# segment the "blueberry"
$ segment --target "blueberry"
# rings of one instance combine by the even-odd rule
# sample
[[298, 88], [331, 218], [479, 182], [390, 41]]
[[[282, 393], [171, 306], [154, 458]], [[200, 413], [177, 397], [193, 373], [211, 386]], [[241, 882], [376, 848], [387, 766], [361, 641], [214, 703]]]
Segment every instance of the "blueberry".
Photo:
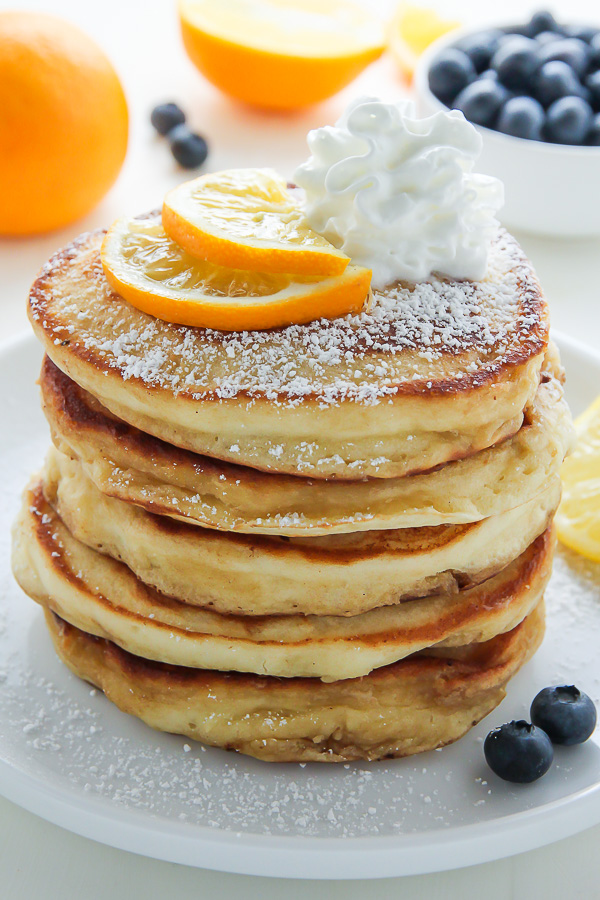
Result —
[[465, 86], [476, 78], [476, 72], [472, 62], [465, 53], [455, 48], [449, 48], [440, 54], [431, 66], [429, 73], [429, 86], [434, 95], [444, 103], [449, 104]]
[[588, 68], [590, 57], [590, 49], [586, 43], [576, 38], [565, 38], [565, 39], [546, 44], [539, 48], [539, 59], [540, 65], [552, 60], [559, 60], [567, 63], [575, 72], [580, 78], [584, 75]]
[[583, 92], [582, 85], [571, 67], [565, 62], [558, 60], [553, 60], [544, 64], [535, 75], [532, 82], [532, 93], [544, 107], [548, 107], [556, 100], [565, 96], [582, 96]]
[[185, 114], [177, 104], [171, 102], [158, 105], [152, 110], [151, 117], [151, 122], [158, 133], [164, 136], [175, 127], [184, 123], [186, 118]]
[[542, 136], [545, 118], [543, 107], [534, 99], [530, 97], [521, 96], [508, 99], [499, 115], [496, 127], [500, 132], [517, 137], [532, 140], [542, 140]]
[[589, 44], [594, 37], [598, 34], [598, 27], [581, 25], [567, 25], [563, 27], [562, 31], [565, 37], [571, 37], [579, 39]]
[[556, 32], [560, 31], [560, 27], [556, 22], [552, 13], [546, 10], [542, 10], [533, 14], [527, 26], [527, 35], [534, 37], [543, 32]]
[[593, 146], [600, 146], [600, 113], [597, 113], [594, 117], [593, 122], [588, 135], [586, 143]]
[[454, 101], [454, 107], [461, 110], [469, 121], [482, 126], [492, 127], [503, 104], [508, 98], [508, 91], [499, 83], [489, 78], [484, 78], [472, 83], [462, 90]]
[[177, 126], [169, 132], [169, 139], [171, 151], [175, 159], [182, 167], [190, 169], [197, 168], [206, 160], [208, 153], [208, 147], [206, 141], [199, 135], [191, 132], [186, 125], [182, 124]]
[[498, 73], [493, 69], [487, 69], [479, 75], [480, 80], [484, 79], [493, 81], [498, 82]]
[[518, 25], [513, 25], [505, 28], [505, 32], [506, 36], [511, 38], [515, 36], [521, 36], [530, 37], [529, 31], [529, 27], [528, 23]]
[[590, 69], [600, 69], [600, 33], [592, 38], [589, 44], [589, 63]]
[[599, 70], [589, 75], [585, 80], [585, 84], [590, 93], [590, 101], [595, 111], [600, 112], [600, 70]]
[[547, 44], [561, 39], [562, 36], [555, 32], [545, 31], [536, 35], [535, 38], [536, 42], [541, 45]]
[[491, 64], [498, 74], [500, 80], [508, 89], [517, 90], [527, 89], [530, 81], [539, 64], [538, 57], [541, 48], [536, 42], [523, 36], [514, 36], [503, 42], [493, 57]]
[[484, 743], [484, 752], [486, 760], [491, 769], [502, 779], [515, 783], [530, 783], [538, 779], [548, 771], [553, 761], [553, 749], [551, 741], [545, 732], [536, 726], [521, 720], [511, 722], [493, 730], [487, 736]]
[[480, 73], [487, 69], [490, 63], [492, 57], [498, 48], [500, 39], [504, 33], [497, 29], [484, 31], [469, 35], [462, 39], [455, 47], [466, 54], [470, 59], [476, 71]]
[[596, 709], [590, 697], [574, 686], [561, 685], [544, 689], [537, 694], [531, 706], [531, 717], [533, 724], [544, 730], [553, 743], [567, 745], [579, 744], [587, 740], [595, 729], [597, 717]]
[[592, 126], [593, 114], [590, 106], [583, 98], [570, 96], [558, 99], [547, 109], [546, 136], [549, 141], [556, 143], [577, 145], [584, 143]]

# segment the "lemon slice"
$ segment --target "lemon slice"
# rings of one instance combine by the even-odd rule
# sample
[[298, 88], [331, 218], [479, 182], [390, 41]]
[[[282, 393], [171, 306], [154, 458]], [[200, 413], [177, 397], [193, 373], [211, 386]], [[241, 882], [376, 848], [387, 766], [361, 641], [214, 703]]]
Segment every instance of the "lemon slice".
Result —
[[600, 397], [593, 403], [576, 421], [577, 443], [573, 452], [565, 461], [561, 471], [563, 482], [563, 496], [556, 518], [558, 537], [564, 544], [592, 560], [600, 561]]
[[294, 109], [326, 99], [343, 88], [383, 52], [385, 43], [381, 21], [365, 8], [348, 0], [212, 0], [180, 0], [179, 10], [184, 46], [193, 63], [215, 85], [226, 93], [245, 102], [265, 108]]
[[341, 275], [350, 259], [317, 233], [311, 230], [298, 203], [293, 199], [283, 179], [270, 170], [252, 169], [236, 169], [205, 175], [180, 185], [167, 193], [162, 210], [163, 228], [172, 239], [193, 256], [232, 268], [268, 273], [292, 273], [306, 275]]
[[439, 16], [433, 9], [401, 3], [390, 24], [388, 32], [390, 50], [403, 73], [408, 80], [412, 79], [416, 65], [420, 56], [430, 44], [438, 38], [459, 26], [460, 22], [453, 20], [447, 20]]
[[108, 232], [102, 244], [101, 257], [106, 277], [112, 288], [135, 307], [160, 319], [175, 323], [229, 331], [265, 329], [292, 324], [301, 324], [320, 318], [332, 318], [360, 311], [368, 300], [371, 270], [349, 265], [342, 275], [327, 278], [259, 273], [230, 269], [194, 258], [172, 241], [164, 230], [158, 217], [136, 218], [125, 217], [118, 220]]

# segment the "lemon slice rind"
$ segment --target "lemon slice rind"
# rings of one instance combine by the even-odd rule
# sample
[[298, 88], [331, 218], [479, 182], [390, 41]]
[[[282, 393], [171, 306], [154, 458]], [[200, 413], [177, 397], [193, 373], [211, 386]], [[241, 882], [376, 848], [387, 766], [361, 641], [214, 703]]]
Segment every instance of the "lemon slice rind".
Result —
[[561, 472], [563, 483], [563, 493], [562, 500], [556, 515], [557, 532], [560, 541], [571, 549], [592, 560], [600, 562], [600, 396], [574, 421], [578, 440], [574, 451], [563, 464]]
[[227, 267], [267, 273], [290, 273], [314, 275], [340, 275], [349, 263], [349, 258], [309, 226], [298, 202], [293, 199], [283, 180], [272, 171], [261, 169], [239, 169], [210, 174], [181, 184], [167, 193], [163, 205], [162, 220], [166, 233], [191, 255]]
[[368, 300], [371, 274], [370, 270], [348, 265], [342, 275], [327, 277], [299, 276], [234, 270], [196, 259], [173, 242], [165, 232], [158, 217], [123, 218], [116, 221], [103, 239], [101, 258], [106, 277], [113, 290], [141, 311], [172, 323], [227, 331], [260, 330], [307, 322], [322, 318], [333, 318], [361, 311]]

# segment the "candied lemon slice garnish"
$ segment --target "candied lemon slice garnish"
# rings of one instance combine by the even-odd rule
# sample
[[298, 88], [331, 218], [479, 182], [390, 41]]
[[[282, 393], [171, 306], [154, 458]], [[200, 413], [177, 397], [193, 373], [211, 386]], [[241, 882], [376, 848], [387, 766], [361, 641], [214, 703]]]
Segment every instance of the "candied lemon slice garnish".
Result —
[[158, 318], [175, 323], [230, 331], [264, 329], [307, 322], [320, 318], [333, 318], [362, 310], [368, 300], [371, 272], [365, 268], [349, 265], [341, 275], [327, 277], [261, 273], [228, 268], [197, 259], [186, 252], [167, 235], [158, 216], [142, 218], [121, 217], [109, 230], [102, 244], [101, 257], [106, 277], [112, 288], [135, 307]]
[[248, 168], [217, 172], [184, 183], [168, 192], [164, 200], [162, 218], [164, 228], [171, 238], [193, 256], [227, 267], [267, 273], [292, 273], [306, 275], [335, 275], [343, 273], [350, 259], [309, 226], [299, 204], [287, 189], [285, 181], [270, 170]]

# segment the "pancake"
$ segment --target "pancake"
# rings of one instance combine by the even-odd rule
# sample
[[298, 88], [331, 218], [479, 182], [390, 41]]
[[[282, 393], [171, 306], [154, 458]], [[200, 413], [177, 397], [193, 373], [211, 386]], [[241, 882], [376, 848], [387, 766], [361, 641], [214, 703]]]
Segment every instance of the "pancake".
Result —
[[13, 570], [18, 583], [30, 597], [82, 630], [111, 640], [135, 655], [171, 664], [199, 668], [247, 672], [285, 677], [308, 676], [330, 681], [358, 677], [433, 645], [449, 647], [484, 641], [517, 626], [540, 601], [550, 574], [554, 543], [552, 527], [539, 536], [519, 558], [482, 584], [451, 594], [436, 595], [373, 610], [357, 616], [227, 616], [167, 598], [144, 584], [124, 565], [77, 542], [44, 498], [40, 481], [25, 492], [23, 506], [16, 523], [13, 542]]
[[357, 615], [377, 607], [395, 604], [403, 600], [438, 593], [455, 593], [461, 588], [484, 581], [518, 557], [548, 525], [560, 500], [560, 480], [556, 478], [545, 492], [522, 506], [476, 523], [303, 538], [234, 534], [205, 529], [149, 513], [137, 506], [103, 495], [83, 472], [81, 465], [53, 449], [47, 457], [43, 486], [45, 497], [77, 540], [126, 564], [140, 580], [170, 597], [219, 612], [259, 616], [272, 614]]
[[563, 396], [562, 373], [555, 349], [551, 344], [537, 393], [516, 436], [466, 459], [450, 463], [434, 471], [408, 477], [347, 482], [317, 480], [266, 473], [200, 456], [171, 446], [120, 421], [45, 358], [40, 377], [43, 405], [55, 445], [64, 453], [80, 460], [87, 475], [104, 494], [136, 504], [152, 512], [223, 531], [291, 536], [311, 536], [353, 532], [468, 523], [495, 516], [539, 497], [556, 477], [574, 438], [571, 417]]
[[56, 254], [45, 266], [31, 289], [29, 312], [34, 330], [55, 364], [123, 421], [178, 447], [262, 470], [321, 478], [397, 478], [474, 454], [519, 431], [525, 409], [535, 394], [548, 340], [547, 308], [533, 269], [514, 239], [501, 229], [492, 242], [487, 273], [481, 282], [453, 281], [439, 277], [419, 284], [400, 283], [375, 293], [368, 313], [262, 332], [226, 333], [169, 324], [138, 311], [109, 288], [98, 256], [103, 232], [84, 235]]
[[186, 736], [217, 747], [235, 750], [263, 760], [285, 762], [372, 760], [406, 756], [443, 746], [459, 738], [503, 700], [506, 683], [533, 654], [542, 641], [544, 626], [543, 602], [518, 627], [479, 645], [440, 652], [435, 656], [417, 655], [378, 670], [365, 677], [325, 684], [314, 679], [286, 679], [180, 668], [147, 661], [127, 653], [113, 643], [84, 633], [47, 611], [47, 624], [58, 655], [75, 674], [97, 687], [123, 711], [138, 717], [153, 728]]

